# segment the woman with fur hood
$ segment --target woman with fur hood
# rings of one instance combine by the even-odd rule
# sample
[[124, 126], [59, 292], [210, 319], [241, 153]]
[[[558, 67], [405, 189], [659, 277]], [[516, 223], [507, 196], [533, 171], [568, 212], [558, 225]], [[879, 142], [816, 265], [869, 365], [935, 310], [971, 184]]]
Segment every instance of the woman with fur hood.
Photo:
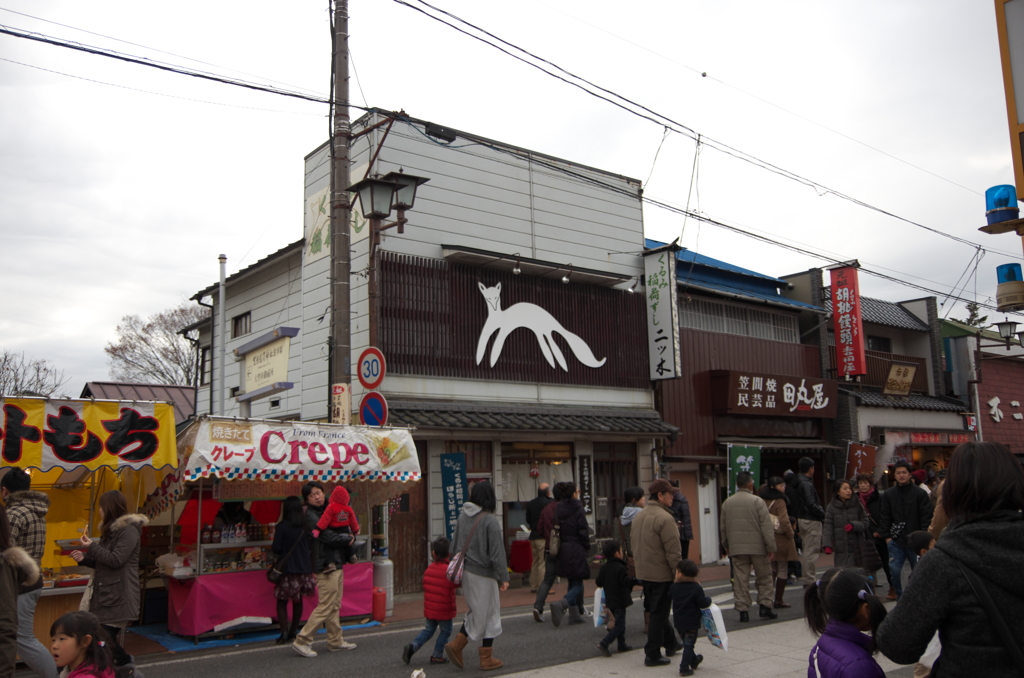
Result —
[[9, 676], [14, 675], [17, 649], [18, 611], [17, 597], [22, 586], [35, 584], [39, 577], [39, 569], [35, 562], [23, 549], [12, 546], [10, 526], [5, 509], [0, 505], [0, 676]]
[[104, 493], [99, 500], [101, 524], [99, 541], [94, 541], [84, 534], [80, 540], [86, 551], [73, 551], [71, 557], [81, 564], [95, 569], [88, 611], [96, 616], [112, 639], [111, 647], [115, 666], [125, 666], [133, 661], [119, 644], [119, 632], [139, 616], [140, 605], [139, 560], [142, 528], [150, 521], [142, 514], [128, 514], [126, 498], [117, 490]]

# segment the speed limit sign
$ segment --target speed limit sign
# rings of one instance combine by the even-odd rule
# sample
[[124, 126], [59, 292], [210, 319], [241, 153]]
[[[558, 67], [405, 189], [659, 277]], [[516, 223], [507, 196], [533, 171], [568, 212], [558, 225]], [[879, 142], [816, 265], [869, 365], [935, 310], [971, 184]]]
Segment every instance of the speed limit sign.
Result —
[[369, 347], [362, 352], [359, 358], [357, 366], [359, 383], [367, 390], [374, 390], [378, 388], [384, 378], [386, 371], [386, 366], [383, 354], [378, 348], [373, 347]]

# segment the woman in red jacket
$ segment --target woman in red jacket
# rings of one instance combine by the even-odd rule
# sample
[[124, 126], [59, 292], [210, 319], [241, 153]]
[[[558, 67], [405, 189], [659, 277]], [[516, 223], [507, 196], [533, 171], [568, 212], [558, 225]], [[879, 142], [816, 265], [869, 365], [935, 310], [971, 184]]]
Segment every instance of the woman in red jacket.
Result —
[[431, 544], [433, 561], [423, 575], [424, 607], [425, 627], [414, 640], [403, 648], [402, 659], [408, 665], [413, 654], [433, 637], [435, 630], [439, 628], [440, 632], [430, 659], [431, 664], [449, 663], [444, 654], [444, 646], [449, 640], [452, 630], [452, 621], [456, 614], [456, 587], [446, 576], [449, 559], [449, 540], [441, 536]]

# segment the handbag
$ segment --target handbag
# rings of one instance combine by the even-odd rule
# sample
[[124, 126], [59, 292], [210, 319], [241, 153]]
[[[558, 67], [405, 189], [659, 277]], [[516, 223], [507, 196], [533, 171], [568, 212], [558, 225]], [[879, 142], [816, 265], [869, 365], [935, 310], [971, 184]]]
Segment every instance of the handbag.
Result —
[[[778, 534], [782, 532], [779, 516], [769, 513], [773, 527], [774, 532]], [[768, 506], [769, 512], [774, 504], [778, 500], [774, 500]]]
[[446, 578], [456, 586], [460, 586], [462, 581], [465, 562], [465, 553], [471, 543], [477, 527], [484, 514], [481, 512], [472, 526], [466, 542], [457, 554], [451, 559], [446, 570]]
[[627, 575], [631, 580], [636, 579], [635, 561], [631, 551], [630, 546], [626, 538], [624, 529], [620, 519], [619, 522], [619, 530], [622, 537], [622, 548], [623, 552], [626, 556]]
[[305, 528], [285, 555], [278, 559], [267, 572], [266, 577], [269, 582], [276, 585], [281, 579], [284, 573], [284, 564], [298, 545], [302, 541], [301, 537], [306, 532]]
[[551, 557], [555, 558], [558, 556], [560, 549], [560, 525], [552, 525], [552, 529], [549, 538], [549, 548], [548, 550]]
[[988, 590], [978, 575], [970, 569], [965, 567], [961, 562], [944, 549], [939, 548], [955, 562], [970, 585], [974, 593], [981, 603], [1016, 667], [1024, 667], [1024, 654], [1014, 637], [1004, 618], [996, 606]]

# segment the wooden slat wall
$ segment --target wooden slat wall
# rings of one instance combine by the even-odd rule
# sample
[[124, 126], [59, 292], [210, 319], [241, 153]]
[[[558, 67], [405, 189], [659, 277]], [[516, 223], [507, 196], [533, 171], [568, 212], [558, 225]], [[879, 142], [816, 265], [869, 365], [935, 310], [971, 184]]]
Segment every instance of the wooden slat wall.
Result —
[[[642, 295], [590, 285], [561, 283], [559, 278], [549, 279], [447, 263], [448, 261], [381, 252], [381, 308], [378, 341], [388, 360], [388, 371], [400, 374], [646, 389], [650, 388], [646, 350], [646, 322]], [[569, 331], [583, 338], [598, 359], [605, 358], [607, 363], [598, 368], [587, 367], [578, 360], [559, 334], [555, 340], [565, 357], [568, 370], [548, 365], [531, 330], [523, 328], [511, 332], [494, 367], [489, 364], [491, 341], [480, 365], [475, 364], [476, 343], [488, 317], [487, 305], [477, 284], [491, 287], [501, 282], [501, 308], [506, 309], [519, 302], [533, 303], [548, 311]]]
[[[866, 365], [868, 373], [860, 378], [860, 384], [867, 386], [884, 387], [887, 383], [891, 361], [906, 362], [918, 364], [911, 387], [911, 392], [928, 394], [928, 365], [926, 359], [918, 357], [870, 350], [866, 350]], [[836, 379], [837, 370], [836, 365], [836, 348], [833, 344], [829, 346], [830, 368], [828, 378]]]
[[681, 329], [681, 355], [684, 374], [682, 378], [660, 382], [660, 412], [665, 421], [682, 429], [679, 438], [665, 450], [670, 455], [716, 455], [715, 432], [711, 401], [711, 370], [744, 370], [794, 376], [821, 377], [818, 347], [689, 329]]

